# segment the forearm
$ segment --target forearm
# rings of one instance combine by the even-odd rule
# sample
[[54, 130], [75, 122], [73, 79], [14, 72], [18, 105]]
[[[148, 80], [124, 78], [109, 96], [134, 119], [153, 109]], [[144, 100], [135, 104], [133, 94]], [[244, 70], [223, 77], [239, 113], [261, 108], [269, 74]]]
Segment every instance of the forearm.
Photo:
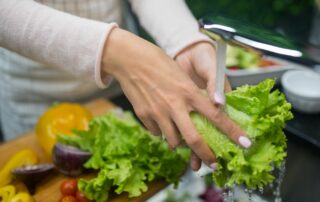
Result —
[[191, 13], [184, 1], [185, 0], [130, 0], [133, 9], [138, 17], [141, 24], [152, 36], [156, 41], [171, 57], [175, 57], [181, 51], [192, 44], [202, 41], [212, 42], [208, 37], [199, 32], [198, 24], [196, 20]]
[[80, 76], [89, 77], [95, 80], [100, 87], [104, 86], [100, 76], [100, 65], [104, 43], [111, 29], [117, 25], [113, 24], [107, 24], [81, 18], [58, 11], [42, 5], [30, 0], [0, 0], [0, 46], [25, 56], [52, 66], [61, 68]]

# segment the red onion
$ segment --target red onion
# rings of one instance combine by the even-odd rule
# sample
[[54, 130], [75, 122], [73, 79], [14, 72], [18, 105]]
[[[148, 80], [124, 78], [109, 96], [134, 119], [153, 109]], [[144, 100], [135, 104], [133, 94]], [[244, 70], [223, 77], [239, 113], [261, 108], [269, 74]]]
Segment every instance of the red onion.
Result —
[[50, 174], [54, 167], [52, 164], [37, 164], [39, 165], [34, 165], [21, 167], [11, 170], [11, 172], [15, 177], [17, 179], [23, 182], [27, 187], [31, 195], [35, 193], [35, 185], [45, 177]]
[[84, 170], [83, 165], [91, 156], [91, 153], [72, 146], [62, 144], [58, 143], [59, 144], [55, 144], [53, 151], [53, 161], [56, 166], [61, 173], [67, 176], [74, 177], [76, 177], [80, 175], [83, 171]]

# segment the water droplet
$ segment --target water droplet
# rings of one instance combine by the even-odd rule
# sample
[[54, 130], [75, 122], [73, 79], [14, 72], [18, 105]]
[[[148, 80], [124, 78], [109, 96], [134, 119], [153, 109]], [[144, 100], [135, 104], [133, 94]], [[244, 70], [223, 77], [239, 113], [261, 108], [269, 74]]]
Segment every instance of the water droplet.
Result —
[[226, 190], [224, 190], [222, 194], [223, 200], [223, 202], [228, 202], [228, 198]]
[[259, 191], [262, 195], [264, 191], [263, 187], [259, 187]]
[[276, 186], [274, 191], [273, 193], [275, 198], [275, 202], [280, 202], [282, 201], [281, 196], [281, 186], [284, 176], [286, 168], [285, 166], [286, 160], [284, 160], [281, 165], [279, 169], [279, 172], [278, 177], [276, 181], [275, 186]]
[[228, 191], [228, 202], [234, 202], [234, 189], [232, 188], [231, 187]]
[[252, 189], [248, 189], [248, 198], [249, 202], [252, 202], [252, 194], [253, 190]]

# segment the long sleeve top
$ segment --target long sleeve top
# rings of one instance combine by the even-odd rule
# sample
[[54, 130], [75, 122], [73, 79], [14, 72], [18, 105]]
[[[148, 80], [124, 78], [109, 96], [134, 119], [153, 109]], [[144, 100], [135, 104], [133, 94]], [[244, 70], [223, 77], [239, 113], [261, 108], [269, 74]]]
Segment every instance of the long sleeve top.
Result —
[[[73, 15], [50, 8], [42, 3], [49, 3], [54, 1], [42, 1], [38, 2], [30, 0], [0, 0], [0, 46], [35, 60], [46, 64], [51, 67], [57, 67], [72, 73], [72, 74], [90, 78], [95, 81], [99, 87], [104, 88], [109, 82], [109, 78], [101, 78], [100, 70], [102, 53], [104, 45], [112, 29], [118, 26], [116, 22], [101, 22]], [[153, 36], [156, 41], [169, 55], [173, 57], [180, 51], [187, 46], [193, 43], [209, 39], [198, 31], [198, 26], [196, 21], [190, 12], [183, 0], [130, 0], [133, 9], [143, 27]], [[116, 1], [111, 1], [103, 0], [109, 7], [117, 4]], [[63, 1], [67, 4], [68, 1]]]
[[[128, 27], [125, 2], [120, 0], [0, 0], [0, 121], [5, 139], [10, 139], [32, 128], [40, 115], [55, 101], [85, 102], [93, 98], [102, 96], [111, 97], [121, 92], [120, 87], [108, 76], [101, 76], [101, 59], [104, 46], [112, 29], [119, 26], [124, 28]], [[172, 57], [190, 44], [200, 41], [210, 40], [198, 31], [198, 26], [183, 0], [129, 0], [133, 10], [137, 16], [140, 23], [152, 36], [158, 44]]]

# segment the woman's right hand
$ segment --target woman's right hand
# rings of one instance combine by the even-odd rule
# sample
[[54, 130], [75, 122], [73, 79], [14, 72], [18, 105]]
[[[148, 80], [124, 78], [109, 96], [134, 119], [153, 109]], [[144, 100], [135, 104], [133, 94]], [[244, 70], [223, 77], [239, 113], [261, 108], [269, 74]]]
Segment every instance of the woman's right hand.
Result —
[[[110, 74], [118, 80], [125, 94], [133, 106], [136, 114], [148, 129], [155, 134], [163, 134], [172, 149], [182, 144], [182, 138], [198, 157], [214, 169], [216, 165], [214, 155], [203, 139], [198, 133], [190, 118], [189, 113], [192, 111], [196, 111], [202, 114], [206, 117], [218, 128], [223, 132], [228, 135], [230, 139], [237, 143], [240, 136], [244, 136], [245, 134], [238, 125], [233, 122], [216, 106], [211, 102], [209, 98], [201, 94], [200, 90], [185, 72], [183, 72], [177, 64], [159, 48], [151, 43], [119, 28], [115, 28], [111, 33], [105, 45], [102, 61], [102, 74]], [[199, 169], [199, 163], [192, 161], [191, 165], [194, 170]]]

